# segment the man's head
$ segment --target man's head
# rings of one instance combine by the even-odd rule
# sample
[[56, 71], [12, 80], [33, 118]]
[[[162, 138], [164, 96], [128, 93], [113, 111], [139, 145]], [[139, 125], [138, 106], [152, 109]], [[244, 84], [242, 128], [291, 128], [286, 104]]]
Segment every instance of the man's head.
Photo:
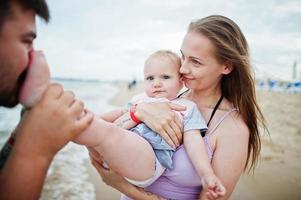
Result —
[[0, 7], [0, 106], [12, 107], [16, 105], [18, 102], [19, 91], [25, 79], [27, 69], [30, 61], [29, 54], [33, 49], [33, 41], [36, 36], [35, 16], [37, 15], [44, 19], [47, 23], [49, 19], [49, 12], [45, 0], [1, 0]]
[[180, 59], [178, 55], [168, 50], [163, 50], [153, 53], [146, 61], [144, 67], [144, 78], [145, 90], [146, 94], [150, 97], [159, 98], [166, 98], [170, 100], [176, 98], [178, 93], [183, 86], [182, 82], [180, 79], [180, 75], [179, 71], [181, 64]]

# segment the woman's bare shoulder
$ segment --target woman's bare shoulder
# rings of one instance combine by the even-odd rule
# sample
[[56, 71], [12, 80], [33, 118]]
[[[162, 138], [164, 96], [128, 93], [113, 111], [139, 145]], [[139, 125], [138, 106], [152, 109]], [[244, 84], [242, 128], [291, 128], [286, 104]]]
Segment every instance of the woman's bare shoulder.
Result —
[[[232, 112], [225, 118], [223, 120], [217, 128], [213, 133], [212, 135], [214, 139], [215, 140], [224, 138], [228, 140], [231, 138], [239, 138], [244, 139], [242, 138], [248, 139], [249, 137], [249, 132], [248, 128], [246, 124], [242, 118], [238, 111], [233, 111], [235, 112]], [[217, 116], [223, 116], [223, 112], [224, 113], [228, 111], [223, 111]]]
[[249, 130], [241, 115], [240, 115], [238, 111], [234, 112], [232, 112], [224, 121], [221, 127], [220, 131], [228, 133], [226, 134], [220, 134], [223, 135], [227, 135], [227, 137], [231, 136], [238, 137], [244, 137], [248, 138], [249, 136]]

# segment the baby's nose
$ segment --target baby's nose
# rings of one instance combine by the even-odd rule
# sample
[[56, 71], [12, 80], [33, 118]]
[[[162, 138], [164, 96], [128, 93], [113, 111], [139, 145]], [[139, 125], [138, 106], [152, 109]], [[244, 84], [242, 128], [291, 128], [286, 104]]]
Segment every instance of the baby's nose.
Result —
[[155, 79], [153, 83], [153, 86], [156, 87], [160, 87], [161, 85], [161, 81], [157, 79]]

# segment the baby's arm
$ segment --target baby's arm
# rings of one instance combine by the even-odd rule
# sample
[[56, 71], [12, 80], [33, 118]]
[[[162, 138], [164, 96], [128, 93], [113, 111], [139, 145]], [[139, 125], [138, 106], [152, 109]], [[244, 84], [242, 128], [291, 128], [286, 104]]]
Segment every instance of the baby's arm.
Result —
[[115, 119], [114, 122], [118, 127], [128, 130], [132, 128], [137, 125], [132, 119], [131, 121], [130, 113], [128, 112], [126, 112], [122, 115], [118, 117], [120, 118]]
[[190, 130], [184, 133], [184, 145], [188, 155], [193, 164], [193, 165], [201, 179], [202, 179], [202, 183], [203, 189], [208, 190], [212, 193], [216, 194], [218, 198], [225, 195], [225, 189], [221, 182], [216, 176], [210, 164], [210, 163], [205, 145], [199, 130]]
[[115, 109], [115, 110], [100, 114], [100, 116], [99, 117], [108, 122], [111, 122], [112, 123], [120, 117], [126, 112], [126, 110], [122, 108], [117, 108], [119, 109]]

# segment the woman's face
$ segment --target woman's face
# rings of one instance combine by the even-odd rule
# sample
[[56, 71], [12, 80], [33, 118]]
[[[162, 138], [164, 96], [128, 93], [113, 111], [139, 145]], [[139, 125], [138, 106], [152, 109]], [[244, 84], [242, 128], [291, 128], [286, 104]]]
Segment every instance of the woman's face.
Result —
[[197, 90], [201, 90], [219, 87], [221, 78], [223, 74], [229, 73], [226, 66], [218, 61], [214, 53], [214, 47], [212, 43], [208, 38], [201, 34], [193, 31], [189, 31], [185, 36], [182, 45], [181, 49], [181, 53], [182, 65], [180, 69], [180, 73], [182, 74], [182, 79], [184, 83], [187, 88]]

